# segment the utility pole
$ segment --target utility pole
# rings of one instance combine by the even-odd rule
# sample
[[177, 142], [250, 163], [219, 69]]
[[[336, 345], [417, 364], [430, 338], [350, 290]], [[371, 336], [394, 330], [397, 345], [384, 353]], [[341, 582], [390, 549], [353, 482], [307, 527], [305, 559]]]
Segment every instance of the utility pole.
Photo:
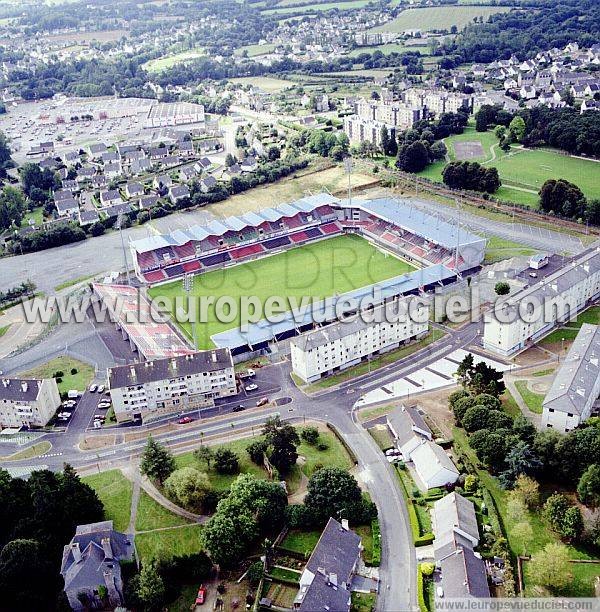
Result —
[[128, 261], [126, 248], [122, 231], [123, 214], [122, 212], [118, 214], [116, 226], [119, 231], [123, 252], [124, 264], [127, 281], [127, 285], [131, 285]]
[[352, 159], [349, 155], [348, 157], [344, 158], [344, 167], [346, 172], [348, 176], [348, 206], [351, 207], [352, 200], [351, 193], [351, 181], [352, 163]]
[[187, 293], [188, 313], [192, 315], [192, 329], [193, 345], [194, 351], [197, 347], [196, 324], [196, 308], [192, 314], [191, 309], [191, 293], [193, 288], [194, 278], [192, 274], [186, 273], [183, 278], [182, 282], [184, 291]]

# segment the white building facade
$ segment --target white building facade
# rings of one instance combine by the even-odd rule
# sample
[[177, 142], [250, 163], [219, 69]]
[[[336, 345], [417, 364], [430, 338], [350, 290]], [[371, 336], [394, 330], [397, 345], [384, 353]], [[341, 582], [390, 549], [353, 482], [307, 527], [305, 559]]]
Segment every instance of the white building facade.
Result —
[[135, 419], [150, 420], [166, 414], [195, 410], [214, 405], [214, 399], [235, 395], [237, 391], [232, 358], [229, 349], [215, 349], [181, 356], [137, 363], [113, 368], [108, 370], [109, 387], [117, 421], [121, 422]]
[[11, 427], [41, 427], [46, 425], [61, 405], [61, 401], [56, 379], [4, 379], [0, 380], [0, 427], [4, 428]]
[[377, 307], [373, 315], [373, 322], [367, 322], [360, 316], [352, 322], [339, 322], [304, 334], [291, 341], [291, 355], [293, 372], [305, 382], [313, 382], [325, 375], [340, 371], [357, 364], [369, 356], [393, 350], [402, 344], [420, 338], [428, 332], [429, 306], [420, 303], [413, 313], [405, 312], [394, 322], [398, 309], [408, 308], [410, 298], [402, 298], [396, 302]]
[[556, 271], [541, 282], [508, 297], [497, 304], [495, 309], [486, 315], [483, 337], [483, 345], [485, 349], [505, 356], [511, 356], [527, 348], [554, 329], [557, 325], [571, 319], [600, 295], [600, 250], [595, 249], [579, 256], [564, 267]]

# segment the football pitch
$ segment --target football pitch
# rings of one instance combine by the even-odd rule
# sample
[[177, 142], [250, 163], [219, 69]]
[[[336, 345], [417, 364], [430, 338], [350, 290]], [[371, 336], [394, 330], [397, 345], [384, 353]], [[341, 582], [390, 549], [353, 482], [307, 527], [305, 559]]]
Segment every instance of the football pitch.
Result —
[[[414, 266], [403, 260], [382, 251], [366, 240], [356, 235], [346, 235], [331, 238], [245, 263], [195, 276], [191, 295], [198, 297], [214, 297], [229, 296], [238, 304], [243, 297], [256, 296], [263, 305], [269, 297], [278, 296], [284, 299], [284, 310], [290, 310], [289, 298], [300, 300], [305, 296], [320, 299], [370, 285], [415, 270]], [[201, 349], [210, 349], [213, 345], [210, 336], [240, 326], [240, 316], [228, 323], [218, 320], [213, 303], [207, 308], [205, 321], [196, 325], [197, 346]], [[192, 324], [185, 322], [177, 322], [175, 316], [175, 298], [186, 296], [180, 280], [148, 290], [151, 298], [164, 297], [175, 322], [188, 338], [192, 338]]]

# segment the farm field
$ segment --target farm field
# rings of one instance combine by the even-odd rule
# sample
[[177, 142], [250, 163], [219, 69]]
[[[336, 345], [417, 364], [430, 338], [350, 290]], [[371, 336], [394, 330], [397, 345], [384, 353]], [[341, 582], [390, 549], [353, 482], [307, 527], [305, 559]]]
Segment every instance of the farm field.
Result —
[[311, 3], [299, 6], [283, 6], [262, 11], [261, 12], [265, 14], [280, 14], [295, 13], [302, 11], [306, 13], [310, 13], [330, 10], [332, 9], [347, 10], [365, 7], [369, 2], [369, 0], [351, 0], [346, 2], [339, 2]]
[[[444, 140], [448, 149], [449, 160], [458, 160], [456, 144], [480, 142], [482, 151], [481, 155], [467, 156], [469, 160], [497, 167], [503, 185], [494, 195], [500, 199], [536, 208], [538, 204], [538, 191], [546, 180], [552, 178], [563, 178], [578, 185], [588, 198], [600, 198], [600, 184], [596, 178], [600, 172], [600, 164], [594, 161], [570, 157], [549, 149], [539, 150], [531, 150], [513, 146], [508, 154], [499, 148], [497, 139], [492, 132], [477, 132], [469, 125], [462, 134], [452, 135]], [[447, 162], [439, 161], [428, 166], [419, 176], [438, 182], [442, 182], [442, 171]]]
[[268, 93], [277, 93], [289, 87], [294, 86], [294, 83], [283, 79], [261, 76], [255, 77], [242, 77], [230, 79], [231, 82], [243, 85], [249, 85], [257, 87]]
[[[320, 299], [370, 285], [376, 282], [402, 274], [415, 269], [409, 263], [383, 253], [367, 241], [354, 235], [332, 238], [290, 250], [280, 254], [260, 259], [223, 270], [217, 270], [196, 277], [193, 292], [194, 297], [230, 295], [237, 301], [243, 296], [256, 296], [263, 304], [269, 296], [280, 296], [286, 300], [286, 310], [291, 310], [289, 298], [293, 297], [300, 301], [305, 296]], [[230, 324], [218, 321], [212, 305], [208, 310], [207, 323], [197, 325], [198, 348], [211, 348], [211, 335], [240, 326], [239, 317]], [[172, 314], [174, 307], [174, 298], [183, 295], [181, 281], [150, 289], [151, 297], [163, 296], [169, 300]], [[187, 336], [191, 337], [191, 323], [178, 324]]]
[[247, 57], [255, 57], [267, 54], [272, 52], [275, 48], [276, 44], [256, 44], [254, 45], [249, 45], [240, 47], [234, 51], [234, 55], [238, 56], [242, 56], [244, 51], [247, 53]]
[[510, 10], [506, 7], [464, 6], [448, 6], [446, 7], [432, 7], [408, 9], [400, 13], [398, 17], [387, 23], [372, 29], [373, 32], [398, 32], [402, 33], [407, 30], [418, 29], [425, 31], [440, 30], [445, 29], [449, 30], [452, 26], [456, 26], [460, 30], [473, 21], [474, 17], [483, 17], [485, 21], [490, 15]]
[[151, 72], [160, 72], [169, 68], [177, 64], [196, 59], [205, 55], [204, 48], [198, 48], [196, 49], [188, 50], [154, 59], [147, 62], [142, 67]]

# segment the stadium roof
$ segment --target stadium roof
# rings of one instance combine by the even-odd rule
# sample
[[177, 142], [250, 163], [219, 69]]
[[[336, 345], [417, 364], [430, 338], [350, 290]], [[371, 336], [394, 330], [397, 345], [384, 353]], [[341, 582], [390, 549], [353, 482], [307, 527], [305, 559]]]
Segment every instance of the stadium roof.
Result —
[[248, 226], [255, 227], [267, 221], [272, 222], [278, 221], [282, 218], [293, 216], [301, 212], [311, 212], [321, 206], [340, 203], [339, 199], [327, 193], [312, 195], [291, 203], [284, 203], [277, 207], [264, 209], [260, 211], [246, 213], [238, 217], [231, 217], [221, 220], [215, 220], [204, 226], [196, 225], [184, 230], [177, 230], [169, 234], [147, 237], [143, 239], [131, 242], [132, 247], [138, 254], [169, 246], [181, 246], [191, 241], [200, 241], [210, 236], [220, 236], [229, 231], [237, 232]]
[[238, 327], [211, 336], [212, 340], [218, 348], [229, 348], [233, 350], [247, 345], [254, 346], [271, 341], [281, 335], [310, 324], [316, 321], [325, 322], [336, 320], [336, 303], [341, 300], [352, 300], [356, 302], [371, 299], [377, 294], [373, 301], [376, 303], [386, 298], [409, 294], [414, 291], [440, 283], [454, 277], [455, 273], [440, 264], [408, 273], [365, 287], [336, 296], [326, 298], [305, 309], [293, 311], [284, 314], [279, 322], [271, 322], [265, 319], [255, 323], [248, 324], [247, 328], [244, 332]]
[[435, 215], [430, 214], [416, 208], [408, 200], [385, 198], [371, 200], [357, 200], [352, 202], [352, 206], [374, 215], [401, 227], [408, 229], [412, 233], [450, 249], [456, 248], [457, 244], [464, 245], [485, 242], [484, 238], [469, 232], [462, 227], [460, 229], [455, 225], [448, 222]]

